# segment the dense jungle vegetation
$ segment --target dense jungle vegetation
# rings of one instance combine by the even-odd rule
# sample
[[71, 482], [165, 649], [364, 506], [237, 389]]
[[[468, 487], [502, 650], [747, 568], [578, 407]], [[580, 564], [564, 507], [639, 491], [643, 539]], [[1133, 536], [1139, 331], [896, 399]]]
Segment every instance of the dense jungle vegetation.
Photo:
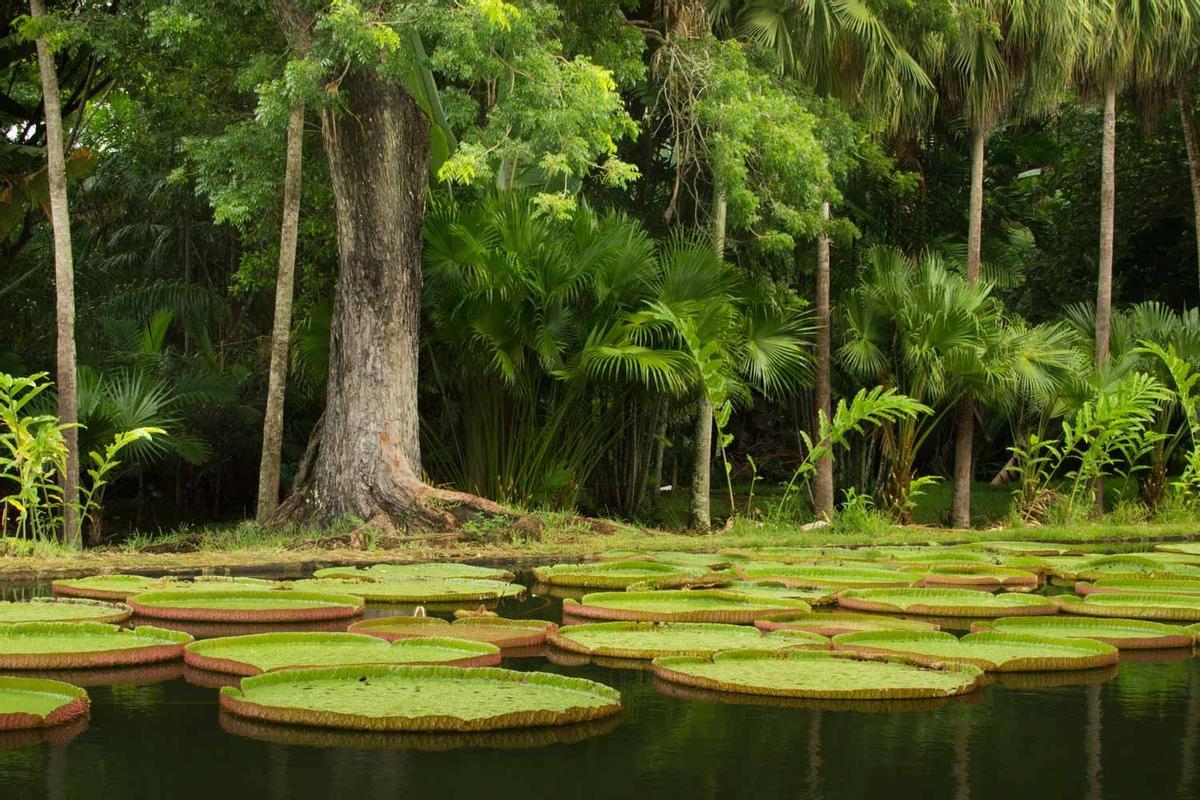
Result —
[[146, 532], [255, 519], [264, 527], [369, 524], [382, 532], [453, 532], [486, 520], [506, 526], [530, 511], [568, 512], [687, 530], [832, 520], [836, 531], [918, 522], [951, 527], [1200, 520], [1200, 146], [1193, 97], [1200, 85], [1200, 0], [73, 0], [0, 3], [0, 520], [7, 538], [96, 544]]

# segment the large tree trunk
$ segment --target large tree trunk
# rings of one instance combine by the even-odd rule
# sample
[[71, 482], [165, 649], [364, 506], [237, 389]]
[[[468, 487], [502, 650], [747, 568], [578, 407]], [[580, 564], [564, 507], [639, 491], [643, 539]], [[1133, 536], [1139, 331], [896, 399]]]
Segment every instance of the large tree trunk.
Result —
[[1198, 275], [1200, 275], [1200, 145], [1191, 103], [1190, 92], [1185, 78], [1181, 79], [1177, 87], [1181, 121], [1188, 159], [1190, 183], [1193, 200], [1194, 229], [1196, 241]]
[[[831, 382], [831, 326], [830, 293], [831, 265], [830, 240], [827, 233], [823, 232], [818, 239], [815, 307], [817, 340], [815, 397], [818, 425], [821, 418], [832, 420]], [[814, 509], [819, 517], [831, 519], [834, 511], [834, 467], [832, 454], [817, 459], [814, 480]], [[830, 217], [830, 205], [826, 201], [822, 207], [822, 217], [827, 223]], [[822, 440], [820, 445], [828, 447], [830, 442]]]
[[[81, 539], [81, 521], [79, 517], [79, 458], [77, 420], [76, 352], [74, 326], [75, 308], [73, 278], [73, 261], [66, 178], [61, 103], [54, 58], [45, 40], [39, 38], [36, 42], [44, 98], [50, 213], [53, 230], [55, 273], [57, 346], [56, 350], [58, 414], [61, 423], [66, 426], [63, 433], [67, 449], [67, 461], [65, 471], [60, 480], [63, 496], [63, 539], [69, 545], [78, 547]], [[38, 19], [45, 16], [45, 0], [30, 0], [31, 16]]]
[[417, 387], [422, 245], [421, 230], [425, 210], [429, 149], [428, 120], [408, 93], [369, 67], [348, 73], [339, 84], [345, 107], [323, 113], [322, 128], [330, 169], [338, 232], [339, 282], [332, 318], [327, 394], [319, 448], [308, 479], [281, 507], [278, 515], [328, 524], [341, 517], [357, 517], [376, 527], [450, 531], [477, 514], [509, 515], [500, 505], [466, 494], [435, 489], [422, 483], [418, 425]]
[[1110, 84], [1105, 90], [1100, 211], [1099, 267], [1097, 299], [1095, 319], [1095, 361], [1097, 368], [1103, 368], [1108, 363], [1111, 325], [1112, 283], [1115, 203], [1116, 93], [1115, 85]]
[[288, 127], [283, 210], [270, 358], [268, 389], [264, 418], [256, 517], [259, 523], [266, 523], [278, 508], [284, 401], [287, 379], [288, 356], [300, 206], [304, 116], [303, 101], [296, 103], [291, 110]]
[[[968, 393], [960, 403], [956, 429], [955, 454], [951, 518], [953, 527], [966, 528], [971, 525], [971, 492], [973, 475], [974, 399]], [[967, 260], [967, 281], [973, 285], [979, 280], [981, 269], [982, 222], [984, 191], [985, 146], [987, 137], [984, 125], [977, 125], [973, 133]]]

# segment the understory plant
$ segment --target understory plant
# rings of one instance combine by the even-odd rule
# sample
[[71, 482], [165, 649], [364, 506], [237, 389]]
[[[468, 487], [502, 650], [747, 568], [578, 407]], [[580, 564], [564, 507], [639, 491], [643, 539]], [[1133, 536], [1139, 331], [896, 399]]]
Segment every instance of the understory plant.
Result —
[[1194, 508], [1200, 503], [1200, 415], [1197, 411], [1197, 384], [1200, 380], [1200, 373], [1186, 360], [1179, 355], [1173, 345], [1163, 346], [1154, 342], [1143, 341], [1141, 349], [1157, 358], [1168, 372], [1174, 385], [1175, 398], [1183, 416], [1181, 432], [1190, 439], [1191, 447], [1186, 456], [1182, 474], [1173, 484], [1177, 499], [1186, 506]]
[[[64, 530], [66, 505], [58, 480], [66, 466], [67, 448], [63, 432], [68, 428], [55, 415], [35, 411], [37, 398], [52, 387], [44, 372], [19, 378], [0, 371], [0, 491], [7, 490], [0, 498], [0, 535], [47, 542], [61, 532], [67, 542], [73, 538]], [[139, 441], [147, 441], [165, 432], [159, 427], [140, 427], [117, 433], [100, 450], [90, 450], [77, 506], [80, 534], [84, 524], [99, 525], [103, 494], [121, 464], [117, 457], [122, 450]]]
[[1140, 463], [1164, 436], [1153, 429], [1153, 422], [1163, 405], [1172, 399], [1171, 392], [1151, 376], [1140, 372], [1130, 372], [1108, 386], [1102, 387], [1073, 414], [1062, 419], [1060, 436], [1053, 438], [1031, 433], [1025, 445], [1015, 445], [1009, 448], [1016, 458], [1014, 469], [1019, 477], [1018, 487], [1013, 492], [1016, 513], [1027, 522], [1041, 521], [1053, 509], [1068, 519], [1073, 518], [1082, 506], [1088, 503], [1097, 483], [1107, 477], [1125, 477], [1146, 468]]

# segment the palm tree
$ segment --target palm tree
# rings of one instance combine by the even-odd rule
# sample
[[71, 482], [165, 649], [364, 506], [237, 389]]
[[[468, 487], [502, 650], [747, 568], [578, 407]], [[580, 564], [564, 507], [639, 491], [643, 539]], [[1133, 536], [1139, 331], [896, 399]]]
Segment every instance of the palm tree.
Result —
[[[971, 133], [971, 176], [966, 267], [967, 281], [973, 283], [980, 277], [986, 143], [992, 130], [1008, 115], [1020, 95], [1022, 113], [1041, 111], [1057, 100], [1065, 88], [1079, 38], [1075, 23], [1081, 12], [1080, 0], [962, 0], [955, 7], [955, 24], [945, 76], [949, 96], [958, 107]], [[960, 406], [955, 443], [954, 487], [951, 514], [953, 526], [970, 526], [970, 512], [975, 404], [968, 393]]]
[[[869, 116], [884, 120], [890, 129], [926, 113], [934, 85], [919, 62], [909, 52], [902, 41], [867, 4], [846, 0], [715, 0], [710, 4], [716, 25], [775, 51], [785, 71], [823, 95], [833, 95], [863, 109]], [[827, 230], [831, 210], [828, 196], [822, 204], [823, 231], [818, 235], [814, 304], [817, 341], [814, 396], [816, 416], [832, 417], [831, 356], [832, 322], [830, 296], [831, 243]], [[833, 514], [835, 497], [833, 457], [831, 453], [818, 460], [814, 480], [814, 511], [827, 518]]]
[[[64, 515], [62, 537], [69, 546], [78, 547], [81, 542], [81, 525], [78, 517], [80, 460], [78, 443], [77, 412], [74, 277], [62, 120], [62, 109], [54, 57], [46, 40], [38, 37], [36, 44], [41, 75], [45, 116], [50, 208], [54, 242], [56, 300], [58, 417], [65, 427], [63, 432], [67, 449], [66, 468], [61, 478]], [[30, 0], [31, 16], [35, 19], [45, 18], [46, 12], [44, 0]]]

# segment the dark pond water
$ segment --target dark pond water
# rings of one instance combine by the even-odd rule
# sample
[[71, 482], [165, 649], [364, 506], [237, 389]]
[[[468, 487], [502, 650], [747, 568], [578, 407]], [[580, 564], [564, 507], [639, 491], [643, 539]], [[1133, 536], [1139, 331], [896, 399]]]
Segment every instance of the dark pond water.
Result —
[[[1159, 654], [1151, 660], [1124, 660], [1115, 671], [991, 685], [972, 697], [931, 706], [878, 706], [872, 711], [798, 704], [788, 707], [730, 702], [728, 697], [676, 697], [644, 671], [551, 663], [544, 657], [509, 659], [505, 666], [583, 676], [620, 689], [626, 711], [619, 720], [601, 727], [530, 733], [473, 740], [427, 737], [340, 737], [299, 729], [247, 727], [219, 712], [216, 691], [176, 665], [151, 671], [64, 676], [87, 684], [93, 701], [91, 721], [66, 742], [26, 744], [0, 736], [0, 798], [205, 798], [211, 800], [298, 798], [437, 798], [553, 796], [571, 798], [974, 798], [1200, 798], [1200, 660], [1185, 652]], [[536, 597], [502, 607], [504, 615], [555, 619], [561, 608], [556, 600]], [[46, 588], [0, 588], [0, 596], [26, 596]]]

